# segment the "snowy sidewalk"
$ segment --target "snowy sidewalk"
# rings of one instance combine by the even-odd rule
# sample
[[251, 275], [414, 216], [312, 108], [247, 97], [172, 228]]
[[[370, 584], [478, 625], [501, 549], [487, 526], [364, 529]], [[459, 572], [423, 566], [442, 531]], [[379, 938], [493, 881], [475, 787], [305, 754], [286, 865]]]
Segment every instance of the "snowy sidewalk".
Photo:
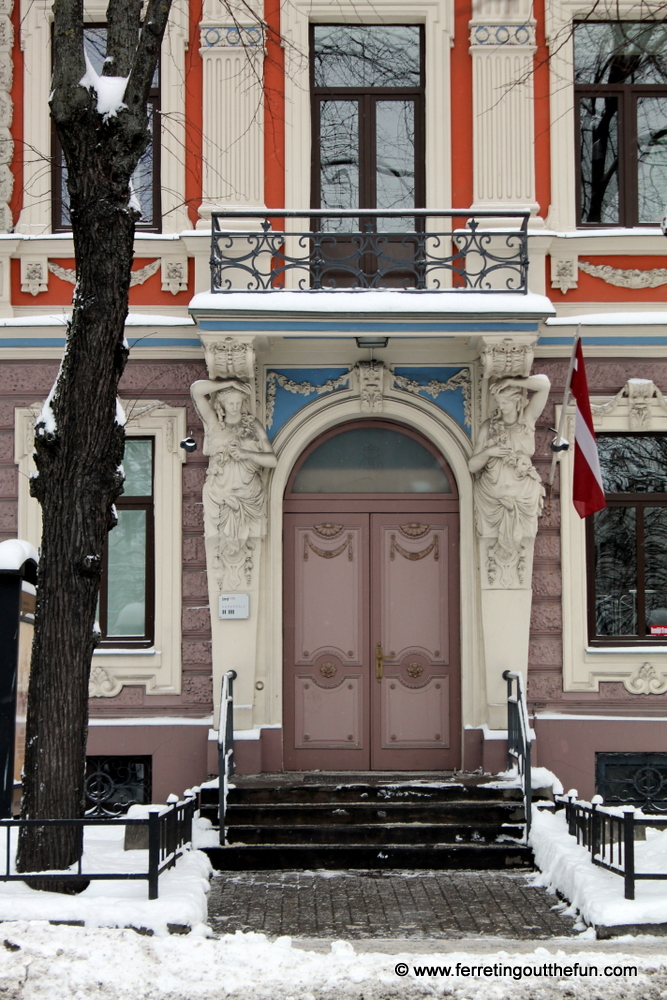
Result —
[[509, 873], [494, 871], [383, 871], [367, 872], [345, 871], [266, 871], [250, 873], [224, 873], [212, 879], [208, 902], [209, 925], [218, 933], [241, 931], [263, 932], [273, 937], [281, 936], [339, 938], [351, 940], [399, 938], [418, 940], [426, 938], [458, 938], [477, 935], [533, 940], [573, 935], [573, 919], [563, 916], [556, 896], [530, 884], [534, 873]]

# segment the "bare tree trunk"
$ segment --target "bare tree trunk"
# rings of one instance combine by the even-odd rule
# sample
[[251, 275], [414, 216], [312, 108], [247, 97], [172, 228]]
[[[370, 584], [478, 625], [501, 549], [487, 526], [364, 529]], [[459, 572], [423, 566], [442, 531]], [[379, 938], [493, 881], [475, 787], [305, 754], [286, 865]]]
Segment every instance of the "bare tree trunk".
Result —
[[[77, 279], [64, 359], [47, 407], [35, 429], [37, 476], [30, 489], [42, 506], [43, 528], [28, 704], [22, 817], [32, 819], [82, 817], [84, 806], [84, 777], [88, 714], [88, 684], [94, 640], [93, 630], [105, 535], [115, 522], [111, 505], [122, 490], [123, 427], [116, 421], [116, 390], [128, 355], [124, 342], [136, 212], [130, 205], [130, 178], [149, 140], [147, 97], [169, 11], [170, 0], [149, 0], [144, 22], [140, 25], [141, 0], [109, 0], [106, 75], [128, 77], [123, 106], [106, 118], [97, 111], [97, 91], [80, 85], [84, 73], [82, 0], [55, 0], [54, 63], [52, 113], [67, 162]], [[74, 827], [24, 827], [20, 836], [17, 869], [24, 872], [67, 868], [81, 856], [81, 842]], [[73, 883], [33, 880], [34, 887], [74, 891]]]

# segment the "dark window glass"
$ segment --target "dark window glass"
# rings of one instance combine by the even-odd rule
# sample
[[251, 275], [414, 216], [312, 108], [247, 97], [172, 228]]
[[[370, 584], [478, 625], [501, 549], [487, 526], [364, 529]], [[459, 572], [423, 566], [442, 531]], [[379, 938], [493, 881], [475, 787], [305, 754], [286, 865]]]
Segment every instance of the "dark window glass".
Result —
[[332, 88], [349, 87], [375, 88], [380, 87], [419, 87], [421, 82], [420, 29], [416, 25], [391, 26], [369, 25], [316, 25], [314, 29], [313, 61], [315, 86]]
[[153, 439], [127, 438], [123, 463], [125, 475], [124, 492], [116, 502], [118, 523], [108, 535], [104, 559], [98, 615], [103, 638], [103, 645], [120, 646], [149, 646], [153, 639], [154, 562], [153, 469]]
[[[137, 229], [159, 229], [159, 178], [158, 169], [159, 151], [155, 139], [159, 134], [159, 68], [156, 69], [152, 82], [148, 102], [149, 130], [152, 138], [140, 159], [131, 179], [132, 191], [141, 211], [141, 217], [137, 224]], [[55, 231], [66, 230], [71, 227], [69, 207], [69, 193], [67, 187], [67, 168], [61, 146], [54, 131], [54, 160], [53, 183], [54, 187], [53, 226]], [[105, 26], [84, 27], [84, 43], [87, 56], [94, 70], [100, 75], [106, 58], [106, 40], [107, 30]]]
[[667, 436], [643, 434], [599, 434], [598, 445], [607, 507], [588, 520], [589, 564], [589, 626], [591, 641], [599, 643], [667, 641]]
[[361, 427], [341, 432], [327, 439], [306, 458], [294, 479], [291, 493], [452, 493], [450, 482], [438, 458], [414, 438], [393, 429], [374, 427]]
[[574, 25], [574, 62], [578, 117], [579, 161], [579, 220], [581, 225], [624, 225], [657, 224], [662, 217], [667, 196], [667, 26], [661, 22], [587, 22]]

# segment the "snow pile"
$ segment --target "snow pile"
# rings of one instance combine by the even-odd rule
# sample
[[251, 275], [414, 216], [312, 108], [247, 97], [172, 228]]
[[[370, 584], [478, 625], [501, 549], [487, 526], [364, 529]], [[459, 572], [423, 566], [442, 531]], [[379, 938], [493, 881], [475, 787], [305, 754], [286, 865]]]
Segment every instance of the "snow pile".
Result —
[[[664, 954], [601, 953], [593, 948], [571, 952], [560, 946], [498, 951], [458, 948], [419, 954], [410, 950], [358, 951], [349, 942], [335, 941], [319, 952], [295, 947], [289, 937], [269, 942], [264, 935], [251, 933], [209, 938], [202, 926], [186, 937], [142, 937], [129, 930], [104, 930], [19, 923], [3, 925], [5, 944], [0, 962], [0, 993], [26, 1000], [222, 1000], [411, 1000], [428, 996], [447, 996], [470, 1000], [528, 1000], [575, 996], [581, 1000], [658, 996], [665, 985]], [[542, 974], [537, 982], [528, 975], [523, 982], [506, 975], [470, 976], [470, 967], [497, 963], [520, 968], [542, 968], [552, 962], [570, 969], [569, 976]], [[604, 967], [631, 967], [630, 974], [604, 977]], [[588, 978], [572, 973], [575, 963], [587, 970], [594, 966], [597, 972]], [[456, 971], [457, 964], [465, 968], [467, 975]], [[425, 971], [424, 966], [442, 968]]]
[[[531, 771], [531, 790], [542, 790], [551, 789], [557, 795], [564, 793], [562, 784], [555, 774], [545, 767], [533, 767]], [[485, 783], [479, 787], [494, 788], [523, 787], [523, 779], [519, 774], [516, 766], [493, 777], [496, 779]]]
[[[534, 851], [535, 861], [541, 873], [535, 877], [534, 884], [559, 891], [579, 911], [585, 923], [598, 926], [633, 925], [667, 923], [667, 881], [639, 881], [635, 883], [635, 900], [624, 899], [624, 877], [594, 865], [586, 847], [577, 845], [576, 838], [568, 833], [564, 810], [554, 813], [534, 807], [532, 825], [529, 842]], [[648, 828], [646, 842], [635, 842], [635, 871], [640, 872], [667, 872], [667, 833]]]
[[[80, 921], [91, 927], [127, 927], [146, 928], [157, 934], [168, 934], [168, 924], [195, 926], [207, 919], [206, 895], [209, 888], [208, 878], [212, 869], [207, 856], [196, 850], [186, 850], [174, 867], [159, 877], [159, 899], [148, 900], [148, 881], [143, 879], [134, 881], [108, 880], [92, 881], [82, 893], [72, 896], [30, 889], [24, 882], [0, 882], [0, 921], [15, 920], [43, 920]], [[146, 872], [148, 868], [148, 850], [124, 851], [124, 825], [119, 823], [106, 826], [92, 826], [85, 829], [82, 869], [84, 873], [117, 873]], [[6, 831], [0, 832], [0, 849], [4, 856]], [[12, 853], [16, 845], [16, 830], [12, 830]]]
[[129, 77], [99, 76], [85, 51], [86, 72], [79, 82], [80, 86], [89, 89], [93, 89], [97, 95], [97, 110], [105, 119], [116, 116], [118, 111], [126, 107], [123, 101]]

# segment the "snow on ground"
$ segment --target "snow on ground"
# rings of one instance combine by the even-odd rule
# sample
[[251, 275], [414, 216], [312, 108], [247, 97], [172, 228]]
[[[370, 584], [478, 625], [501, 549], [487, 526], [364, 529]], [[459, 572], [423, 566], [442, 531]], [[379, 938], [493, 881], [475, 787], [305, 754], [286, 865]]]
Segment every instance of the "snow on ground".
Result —
[[[594, 865], [587, 848], [577, 845], [576, 838], [568, 833], [564, 810], [554, 813], [534, 807], [532, 824], [529, 842], [534, 851], [535, 861], [540, 871], [533, 884], [551, 888], [560, 892], [579, 911], [586, 924], [606, 926], [667, 923], [667, 881], [636, 881], [634, 901], [624, 899], [624, 877]], [[635, 871], [667, 873], [667, 832], [648, 828], [646, 842], [635, 842]]]
[[[157, 934], [167, 935], [169, 924], [193, 926], [205, 922], [207, 915], [206, 895], [209, 888], [210, 863], [206, 855], [196, 850], [187, 850], [172, 868], [159, 877], [159, 899], [148, 900], [148, 881], [143, 879], [134, 881], [104, 880], [90, 882], [87, 888], [77, 896], [33, 890], [23, 882], [0, 882], [0, 920], [53, 920], [80, 921], [91, 927], [132, 927], [149, 929]], [[92, 826], [85, 829], [82, 871], [90, 873], [146, 872], [148, 867], [148, 850], [124, 851], [123, 844], [125, 827], [119, 824], [110, 827]], [[0, 851], [4, 857], [5, 831], [0, 831]], [[15, 849], [17, 834], [12, 832], [12, 854]]]
[[185, 937], [146, 937], [129, 930], [66, 927], [18, 921], [0, 926], [0, 995], [8, 1000], [259, 1000], [392, 1000], [446, 996], [462, 1000], [547, 1000], [551, 998], [659, 1000], [667, 986], [667, 958], [655, 949], [634, 950], [630, 941], [612, 951], [586, 942], [577, 953], [558, 944], [513, 950], [504, 942], [500, 951], [476, 950], [468, 939], [466, 948], [443, 941], [442, 951], [384, 950], [381, 940], [374, 951], [359, 950], [346, 941], [327, 942], [317, 950], [296, 946], [288, 937], [270, 941], [262, 934], [240, 934], [211, 938], [201, 924]]

